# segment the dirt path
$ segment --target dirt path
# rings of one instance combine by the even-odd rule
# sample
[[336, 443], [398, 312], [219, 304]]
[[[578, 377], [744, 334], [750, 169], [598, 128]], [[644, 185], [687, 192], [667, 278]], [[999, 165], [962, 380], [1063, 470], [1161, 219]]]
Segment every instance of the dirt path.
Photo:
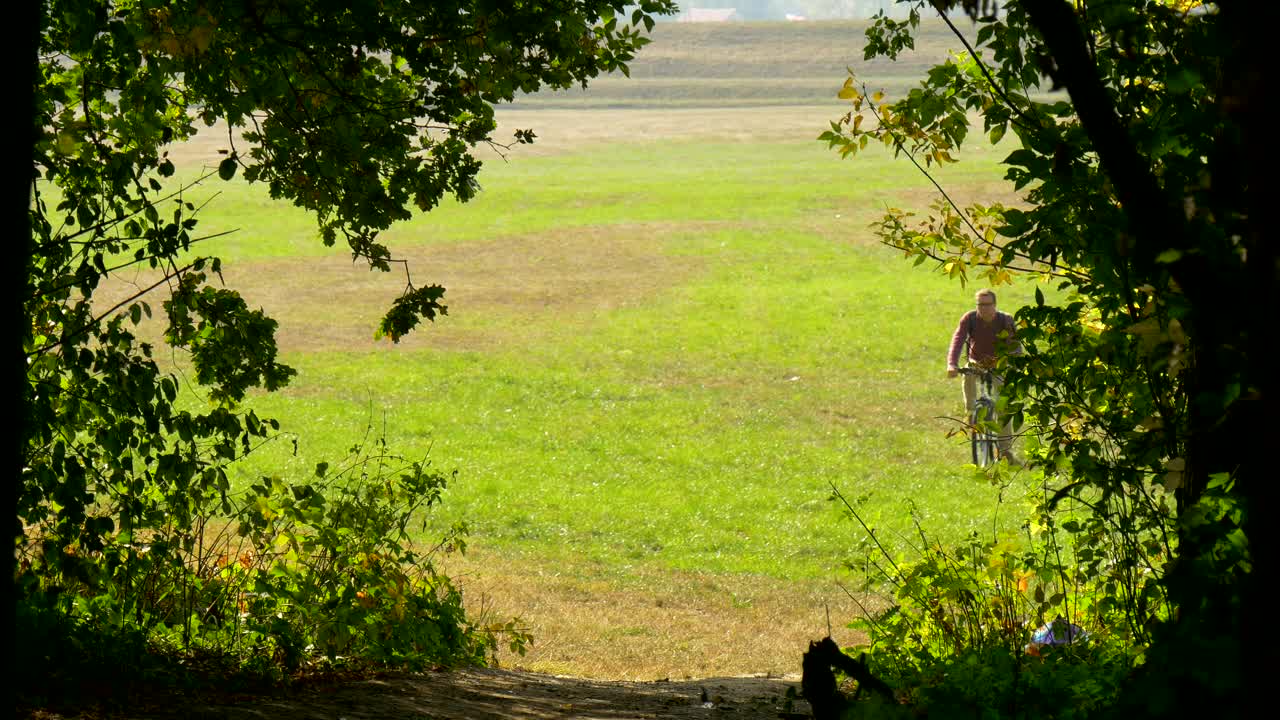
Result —
[[419, 675], [401, 674], [316, 688], [281, 696], [249, 696], [215, 704], [194, 704], [146, 713], [137, 717], [247, 720], [259, 718], [277, 718], [283, 720], [348, 720], [384, 718], [423, 720], [593, 719], [614, 720], [650, 718], [764, 720], [808, 717], [808, 706], [801, 700], [787, 700], [788, 688], [799, 692], [798, 680], [760, 677], [648, 682], [615, 682], [569, 678], [504, 669], [480, 669]]

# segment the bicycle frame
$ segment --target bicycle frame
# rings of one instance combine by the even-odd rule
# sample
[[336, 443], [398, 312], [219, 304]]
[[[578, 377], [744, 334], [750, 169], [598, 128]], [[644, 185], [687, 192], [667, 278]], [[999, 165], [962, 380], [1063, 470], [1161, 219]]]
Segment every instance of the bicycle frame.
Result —
[[974, 407], [968, 419], [970, 431], [972, 457], [974, 464], [984, 468], [992, 464], [998, 459], [999, 449], [997, 396], [993, 386], [993, 372], [976, 368], [967, 367], [959, 369], [960, 374], [976, 376], [978, 396], [974, 401]]

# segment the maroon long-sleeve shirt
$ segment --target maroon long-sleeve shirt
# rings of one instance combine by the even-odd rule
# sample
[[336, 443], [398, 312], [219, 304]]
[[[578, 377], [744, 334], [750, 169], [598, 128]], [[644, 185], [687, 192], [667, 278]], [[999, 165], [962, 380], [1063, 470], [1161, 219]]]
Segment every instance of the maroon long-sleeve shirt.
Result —
[[1016, 337], [1015, 319], [1009, 314], [997, 311], [995, 318], [989, 323], [981, 319], [976, 310], [970, 310], [961, 317], [950, 344], [947, 360], [947, 370], [957, 369], [962, 348], [968, 343], [968, 361], [971, 366], [990, 367], [994, 364], [997, 352], [998, 343], [1002, 343], [1007, 354], [1019, 354], [1021, 347]]

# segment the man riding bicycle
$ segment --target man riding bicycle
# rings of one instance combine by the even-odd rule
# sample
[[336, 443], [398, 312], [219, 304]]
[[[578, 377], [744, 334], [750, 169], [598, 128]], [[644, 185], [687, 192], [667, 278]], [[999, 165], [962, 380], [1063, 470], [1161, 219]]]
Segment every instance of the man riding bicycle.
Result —
[[[961, 317], [950, 344], [947, 360], [947, 377], [954, 378], [961, 374], [958, 365], [962, 347], [967, 347], [967, 363], [970, 368], [992, 370], [998, 354], [1021, 354], [1021, 346], [1016, 337], [1016, 326], [1012, 315], [998, 311], [996, 307], [996, 295], [993, 290], [984, 288], [975, 293], [977, 308], [967, 312]], [[964, 374], [963, 391], [967, 417], [972, 414], [978, 393], [978, 375]], [[1020, 464], [1012, 454], [1012, 431], [1007, 420], [998, 439], [1000, 458], [1014, 464]], [[992, 373], [992, 393], [997, 396], [1003, 384], [1003, 379]]]

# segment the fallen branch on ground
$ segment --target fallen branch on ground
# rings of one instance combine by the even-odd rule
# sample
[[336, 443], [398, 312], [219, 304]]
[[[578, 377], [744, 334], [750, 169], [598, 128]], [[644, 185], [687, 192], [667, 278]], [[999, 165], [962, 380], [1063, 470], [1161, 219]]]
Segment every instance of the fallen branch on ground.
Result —
[[[844, 654], [839, 647], [829, 636], [817, 642], [810, 642], [809, 649], [803, 656], [801, 689], [803, 695], [810, 705], [815, 720], [839, 720], [843, 712], [861, 693], [863, 689], [879, 694], [890, 702], [896, 702], [892, 688], [872, 674], [863, 659], [855, 659]], [[838, 690], [833, 669], [841, 671], [858, 682], [852, 701]]]

